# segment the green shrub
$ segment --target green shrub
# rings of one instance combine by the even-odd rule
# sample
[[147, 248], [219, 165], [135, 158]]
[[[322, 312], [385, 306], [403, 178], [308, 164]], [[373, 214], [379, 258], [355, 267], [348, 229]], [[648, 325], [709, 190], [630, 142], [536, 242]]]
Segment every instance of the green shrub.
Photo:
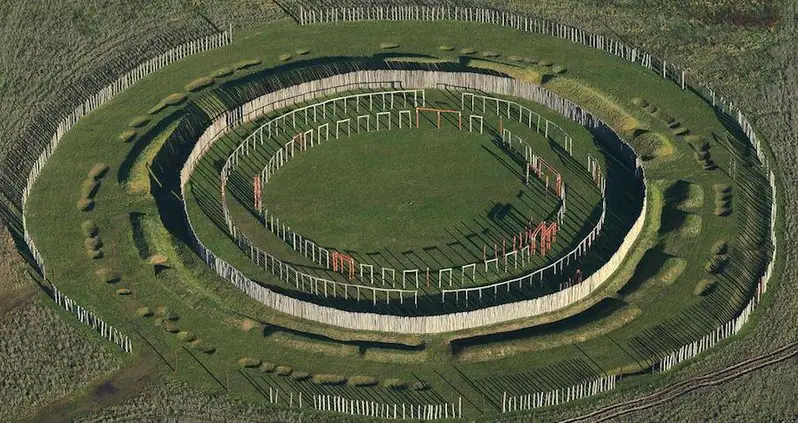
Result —
[[560, 65], [556, 65], [552, 67], [552, 71], [556, 74], [562, 74], [566, 72], [567, 70], [568, 69], [564, 66]]
[[104, 254], [103, 251], [98, 249], [99, 250], [87, 250], [87, 257], [93, 260], [99, 259], [103, 258]]
[[178, 333], [180, 330], [178, 326], [173, 322], [168, 320], [163, 320], [161, 323], [161, 327], [162, 327], [164, 331], [171, 333]]
[[269, 373], [274, 372], [277, 366], [273, 363], [267, 362], [263, 362], [260, 367], [260, 371], [265, 373]]
[[103, 244], [101, 239], [98, 235], [93, 237], [89, 237], [84, 240], [84, 247], [88, 250], [97, 250], [101, 248]]
[[278, 56], [278, 59], [283, 62], [289, 61], [294, 56], [290, 55], [292, 54], [286, 53]]
[[649, 106], [649, 102], [646, 100], [642, 98], [638, 97], [635, 97], [631, 99], [632, 104], [633, 104], [642, 108], [645, 108]]
[[216, 348], [206, 341], [200, 339], [196, 339], [190, 343], [194, 349], [202, 352], [207, 354], [211, 354], [215, 352]]
[[130, 121], [129, 126], [134, 128], [138, 128], [146, 126], [150, 121], [149, 117], [145, 116], [139, 116], [134, 118], [134, 119]]
[[224, 67], [217, 70], [213, 73], [213, 77], [217, 78], [221, 78], [226, 77], [232, 75], [234, 71], [232, 68]]
[[726, 241], [724, 240], [720, 240], [713, 245], [711, 251], [713, 255], [722, 255], [726, 253], [728, 249], [728, 246]]
[[108, 283], [116, 283], [121, 279], [121, 275], [119, 273], [108, 268], [102, 268], [95, 271], [95, 275], [98, 277], [101, 282]]
[[126, 143], [130, 142], [135, 138], [136, 134], [137, 133], [135, 129], [127, 129], [121, 133], [119, 137], [121, 141], [125, 142]]
[[708, 279], [702, 279], [696, 286], [694, 290], [694, 294], [701, 296], [705, 296], [709, 294], [714, 288], [716, 284], [716, 281]]
[[394, 49], [399, 47], [399, 44], [395, 43], [388, 42], [384, 42], [379, 45], [380, 49]]
[[261, 359], [257, 358], [245, 357], [238, 359], [238, 364], [243, 367], [248, 368], [252, 368], [259, 367], [261, 363]]
[[153, 316], [153, 312], [151, 308], [147, 307], [141, 307], [136, 310], [136, 314], [140, 317], [149, 317]]
[[97, 163], [88, 171], [88, 177], [92, 179], [97, 180], [102, 179], [108, 172], [110, 168], [107, 164], [101, 163]]
[[100, 187], [100, 182], [92, 179], [88, 179], [83, 181], [81, 185], [81, 198], [89, 199], [94, 198], [96, 194]]
[[324, 385], [340, 385], [346, 383], [347, 379], [345, 376], [333, 374], [316, 374], [312, 376], [312, 381], [317, 384]]
[[383, 386], [390, 389], [397, 390], [402, 390], [407, 388], [408, 384], [407, 382], [399, 379], [387, 379], [383, 381]]
[[445, 45], [441, 45], [437, 48], [441, 51], [453, 51], [454, 49], [454, 47], [453, 46]]
[[463, 48], [460, 50], [461, 54], [470, 55], [475, 54], [476, 52], [476, 50], [472, 48]]
[[497, 52], [491, 51], [484, 51], [483, 53], [482, 51], [482, 56], [492, 58], [498, 57], [501, 55]]
[[307, 380], [311, 378], [311, 375], [306, 372], [296, 371], [292, 373], [290, 377], [295, 380], [299, 381], [303, 381]]
[[293, 368], [289, 366], [277, 366], [275, 369], [275, 373], [281, 376], [288, 376], [293, 372]]
[[[261, 60], [259, 59], [247, 59], [249, 60], [244, 60], [237, 62], [234, 66], [236, 70], [241, 70], [249, 68], [261, 64]], [[300, 51], [304, 51], [302, 50], [296, 50], [297, 54], [307, 54], [307, 50], [305, 50], [304, 49], [305, 53], [300, 53]]]
[[307, 55], [310, 53], [310, 49], [306, 48], [299, 48], [301, 49], [296, 49], [295, 52], [298, 55]]
[[194, 92], [199, 91], [210, 86], [214, 84], [214, 78], [205, 76], [207, 77], [201, 77], [194, 80], [185, 85], [184, 87], [186, 91]]
[[553, 63], [547, 60], [541, 60], [537, 63], [541, 66], [546, 67], [552, 66]]
[[376, 378], [368, 376], [353, 376], [348, 379], [348, 384], [352, 386], [361, 387], [368, 387], [377, 385], [380, 382]]
[[129, 289], [125, 288], [121, 288], [116, 290], [116, 294], [122, 296], [126, 296], [131, 294], [133, 292]]
[[86, 237], [93, 237], [99, 234], [99, 228], [96, 223], [92, 220], [84, 220], [81, 224], [81, 228], [82, 234]]
[[179, 331], [177, 335], [177, 339], [183, 342], [190, 342], [195, 340], [196, 338], [192, 332], [188, 331]]
[[95, 204], [95, 200], [91, 199], [82, 198], [78, 200], [77, 205], [77, 209], [85, 212], [89, 211], [93, 209]]
[[672, 131], [674, 135], [681, 136], [686, 135], [689, 133], [689, 129], [685, 127], [678, 127]]
[[417, 381], [410, 385], [411, 389], [419, 391], [424, 390], [426, 390], [430, 388], [428, 384], [422, 381]]

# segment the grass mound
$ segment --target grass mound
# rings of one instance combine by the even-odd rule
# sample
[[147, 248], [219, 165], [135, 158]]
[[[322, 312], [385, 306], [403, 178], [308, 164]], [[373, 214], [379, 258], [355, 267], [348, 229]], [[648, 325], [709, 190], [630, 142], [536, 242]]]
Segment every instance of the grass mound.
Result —
[[94, 198], [96, 194], [100, 187], [100, 182], [92, 179], [82, 181], [81, 188], [81, 198], [89, 199]]
[[387, 388], [389, 389], [396, 390], [403, 390], [407, 388], [408, 387], [408, 383], [407, 382], [400, 379], [387, 379], [383, 381], [382, 385]]
[[206, 341], [201, 339], [196, 339], [190, 343], [193, 348], [198, 351], [202, 352], [206, 354], [213, 354], [216, 350], [216, 348]]
[[568, 68], [562, 65], [556, 65], [552, 67], [552, 72], [554, 72], [556, 74], [562, 74], [566, 72]]
[[309, 373], [301, 371], [296, 371], [292, 373], [291, 378], [291, 379], [299, 381], [303, 381], [307, 380], [311, 378], [311, 376]]
[[298, 48], [300, 49], [296, 49], [295, 52], [298, 55], [307, 55], [310, 53], [310, 49], [306, 48]]
[[264, 373], [271, 373], [275, 371], [277, 366], [273, 363], [267, 362], [263, 362], [260, 367], [260, 371]]
[[462, 48], [460, 51], [461, 54], [470, 55], [472, 55], [476, 53], [476, 50], [472, 48]]
[[108, 268], [102, 268], [95, 271], [95, 274], [101, 282], [108, 283], [116, 283], [121, 280], [121, 276], [118, 272]]
[[121, 288], [116, 290], [116, 294], [120, 296], [127, 296], [131, 294], [133, 292], [129, 289], [125, 288]]
[[388, 42], [382, 42], [384, 43], [380, 43], [379, 48], [382, 49], [394, 49], [399, 47], [400, 45], [396, 43]]
[[277, 375], [284, 376], [288, 376], [293, 372], [293, 368], [289, 366], [277, 366], [274, 371]]
[[84, 220], [81, 224], [81, 228], [82, 234], [86, 237], [93, 237], [99, 234], [99, 228], [97, 224], [92, 220]]
[[140, 317], [149, 317], [153, 316], [153, 312], [151, 308], [147, 307], [141, 307], [136, 310], [136, 315]]
[[213, 77], [217, 78], [221, 78], [229, 76], [233, 74], [234, 70], [234, 69], [228, 67], [224, 67], [217, 70], [213, 73]]
[[714, 255], [721, 255], [726, 254], [728, 249], [728, 245], [726, 241], [725, 240], [721, 240], [717, 242], [712, 246], [711, 253]]
[[183, 342], [191, 342], [195, 340], [196, 338], [192, 332], [188, 331], [181, 331], [177, 333], [177, 339]]
[[102, 245], [102, 241], [99, 236], [95, 236], [93, 237], [89, 237], [84, 240], [84, 247], [88, 250], [97, 250], [101, 248], [103, 244]]
[[104, 254], [102, 250], [87, 250], [87, 257], [93, 260], [95, 260], [100, 259], [104, 257]]
[[[248, 60], [243, 60], [238, 62], [234, 64], [234, 68], [237, 70], [241, 70], [256, 66], [262, 63], [263, 62], [259, 59], [246, 59]], [[297, 54], [302, 54], [298, 52], [297, 52]]]
[[494, 58], [498, 57], [501, 55], [497, 52], [491, 51], [485, 51], [481, 53], [483, 57]]
[[348, 384], [352, 386], [361, 387], [366, 387], [375, 386], [380, 382], [376, 378], [368, 376], [353, 376], [348, 379]]
[[94, 208], [95, 204], [95, 200], [91, 199], [82, 198], [77, 201], [77, 209], [81, 211], [86, 212], [90, 211]]
[[547, 60], [540, 60], [539, 62], [538, 60], [538, 65], [545, 67], [548, 67], [553, 65], [553, 63]]
[[698, 283], [694, 289], [695, 295], [701, 296], [705, 296], [712, 292], [716, 284], [716, 280], [707, 279], [703, 279]]
[[184, 87], [186, 91], [194, 92], [199, 91], [210, 86], [214, 84], [215, 80], [211, 77], [200, 77], [188, 83]]
[[281, 62], [285, 62], [291, 60], [293, 56], [289, 53], [279, 54], [278, 58]]
[[140, 128], [145, 126], [150, 122], [150, 118], [146, 116], [138, 116], [129, 122], [129, 126], [133, 128]]
[[441, 51], [453, 51], [454, 49], [454, 47], [449, 45], [441, 45], [437, 48]]
[[123, 142], [128, 143], [132, 141], [135, 137], [137, 133], [135, 129], [127, 129], [120, 134], [119, 139]]
[[411, 390], [412, 389], [418, 391], [426, 390], [430, 388], [430, 386], [426, 383], [422, 381], [417, 381], [410, 385]]
[[103, 163], [97, 163], [92, 167], [88, 173], [88, 177], [95, 180], [98, 180], [104, 177], [110, 169], [108, 165]]
[[243, 367], [248, 368], [255, 368], [260, 366], [262, 361], [259, 358], [243, 357], [238, 360], [238, 364]]
[[347, 382], [347, 378], [345, 376], [333, 374], [317, 374], [312, 376], [312, 381], [315, 383], [321, 385], [341, 385]]

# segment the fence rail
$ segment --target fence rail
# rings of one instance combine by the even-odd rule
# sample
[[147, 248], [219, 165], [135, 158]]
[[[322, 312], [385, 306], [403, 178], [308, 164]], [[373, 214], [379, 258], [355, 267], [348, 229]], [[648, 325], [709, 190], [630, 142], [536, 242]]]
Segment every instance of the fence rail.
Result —
[[506, 413], [537, 408], [557, 405], [581, 399], [614, 389], [618, 378], [615, 374], [594, 380], [587, 381], [571, 387], [559, 389], [547, 392], [539, 392], [528, 394], [517, 395], [513, 396], [504, 391], [501, 402], [502, 404], [501, 412]]
[[313, 408], [322, 411], [331, 411], [351, 415], [373, 417], [386, 419], [436, 420], [441, 419], [462, 418], [462, 397], [458, 398], [458, 403], [422, 404], [390, 404], [367, 400], [349, 399], [335, 395], [313, 395]]
[[[347, 311], [303, 301], [277, 293], [255, 282], [216, 255], [202, 243], [193, 228], [185, 198], [185, 189], [192, 173], [202, 156], [220, 136], [227, 133], [231, 127], [244, 121], [242, 110], [252, 110], [247, 104], [218, 117], [200, 138], [181, 171], [181, 189], [192, 245], [197, 253], [219, 275], [227, 279], [253, 298], [279, 311], [301, 318], [350, 329], [407, 333], [438, 333], [455, 331], [499, 323], [542, 314], [557, 310], [585, 298], [617, 270], [638, 237], [645, 221], [647, 202], [645, 194], [642, 211], [615, 254], [597, 271], [581, 283], [542, 297], [474, 310], [433, 316], [400, 316]], [[582, 124], [611, 134], [618, 150], [625, 154], [626, 163], [637, 171], [638, 176], [645, 182], [645, 176], [633, 149], [607, 126], [577, 105], [546, 90], [539, 86], [507, 78], [488, 75], [429, 71], [373, 70], [346, 73], [291, 87], [268, 94], [271, 101], [283, 107], [300, 101], [308, 101], [309, 95], [299, 96], [297, 87], [312, 85], [314, 96], [322, 96], [328, 91], [324, 87], [367, 86], [371, 83], [382, 84], [386, 81], [393, 81], [404, 89], [420, 89], [444, 86], [469, 87], [474, 90], [501, 95], [521, 98], [542, 104]], [[274, 264], [271, 271], [285, 271], [287, 264]], [[252, 101], [262, 105], [270, 103], [261, 98]], [[239, 244], [245, 251], [251, 248], [249, 244]], [[374, 290], [373, 301], [378, 301]], [[276, 106], [265, 108], [275, 110]]]

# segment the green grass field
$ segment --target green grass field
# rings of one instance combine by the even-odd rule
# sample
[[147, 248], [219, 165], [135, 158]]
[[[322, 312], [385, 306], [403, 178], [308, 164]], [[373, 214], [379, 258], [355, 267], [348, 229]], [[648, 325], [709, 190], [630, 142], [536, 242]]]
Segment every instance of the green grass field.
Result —
[[[496, 28], [474, 39], [478, 25], [441, 23], [434, 37], [427, 37], [424, 23], [377, 23], [299, 27], [284, 22], [242, 34], [232, 46], [181, 61], [146, 79], [85, 118], [65, 138], [35, 186], [29, 203], [28, 222], [37, 244], [48, 262], [49, 277], [80, 304], [91, 304], [94, 312], [135, 338], [133, 360], [162, 362], [182, 379], [204, 391], [224, 391], [240, 399], [264, 403], [263, 386], [280, 387], [282, 392], [333, 393], [362, 396], [386, 402], [431, 403], [463, 397], [464, 411], [469, 418], [482, 419], [496, 413], [502, 391], [521, 393], [567, 386], [605, 373], [634, 372], [647, 368], [654, 358], [702, 335], [737, 313], [746, 301], [767, 253], [758, 249], [766, 239], [769, 209], [767, 184], [745, 148], [739, 142], [724, 142], [726, 129], [706, 103], [653, 74], [596, 51], [554, 40]], [[132, 146], [115, 140], [133, 118], [143, 114], [164, 97], [198, 77], [244, 59], [261, 57], [264, 64], [226, 78], [219, 95], [229, 89], [228, 101], [256, 95], [260, 75], [280, 72], [278, 55], [306, 47], [307, 39], [315, 40], [306, 64], [323, 57], [360, 56], [378, 53], [380, 41], [397, 43], [401, 52], [440, 55], [439, 44], [488, 50], [511, 45], [513, 50], [501, 54], [535, 55], [568, 66], [568, 75], [549, 88], [597, 106], [609, 102], [673, 143], [671, 153], [646, 162], [651, 199], [649, 206], [663, 218], [645, 232], [650, 249], [637, 255], [641, 263], [631, 262], [597, 296], [614, 297], [563, 321], [522, 331], [506, 331], [497, 339], [480, 339], [455, 356], [445, 337], [415, 337], [354, 333], [298, 321], [262, 308], [206, 269], [182, 241], [180, 230], [166, 231], [160, 221], [171, 221], [174, 211], [139, 191], [131, 194], [121, 174], [171, 122], [189, 117], [195, 102], [204, 107], [214, 96], [190, 93], [188, 103], [170, 114], [160, 113], [143, 130], [144, 136]], [[236, 361], [248, 355], [301, 371], [425, 381], [432, 388], [426, 391], [394, 391], [384, 388], [326, 387], [238, 367]], [[669, 132], [663, 123], [629, 101], [634, 96], [644, 97], [680, 120], [692, 133], [712, 141], [712, 156], [721, 170], [704, 170], [694, 159], [686, 140]], [[158, 311], [161, 306], [180, 317], [175, 324], [216, 347], [214, 354], [199, 353], [153, 323], [155, 318], [137, 318], [134, 310], [146, 306]], [[717, 276], [716, 290], [701, 298], [692, 293], [697, 283], [708, 276], [703, 269], [713, 244], [723, 239], [729, 241], [729, 265]], [[87, 172], [99, 161], [112, 166], [97, 195], [95, 209], [86, 214], [74, 208]], [[80, 225], [88, 216], [99, 225], [106, 256], [96, 262], [86, 257]], [[733, 184], [734, 212], [728, 217], [714, 216], [713, 184]], [[167, 256], [168, 269], [156, 274], [137, 247], [143, 241], [151, 252]], [[121, 271], [121, 281], [110, 287], [93, 274], [101, 266]], [[662, 376], [630, 376], [620, 389], [631, 389], [656, 381]], [[478, 346], [499, 342], [507, 352], [486, 361]], [[740, 173], [734, 181], [723, 171], [731, 156], [738, 156]], [[235, 254], [234, 244], [221, 242], [213, 246], [222, 254]], [[683, 189], [684, 182], [701, 187], [705, 201], [697, 201], [694, 189]], [[210, 218], [197, 229], [205, 234], [217, 230]], [[120, 287], [130, 288], [134, 294], [121, 298], [113, 293]], [[623, 228], [624, 215], [614, 215], [607, 220]], [[685, 214], [701, 217], [700, 234], [692, 222]], [[380, 39], [371, 44], [362, 42], [365, 33]], [[613, 125], [612, 116], [602, 116], [602, 109], [590, 109]], [[217, 152], [209, 158], [217, 165], [224, 155]], [[245, 330], [247, 318], [255, 323], [255, 329]], [[469, 348], [480, 361], [467, 360]], [[244, 260], [230, 262], [247, 270]], [[613, 202], [630, 201], [621, 193]], [[166, 142], [164, 149], [180, 147]]]

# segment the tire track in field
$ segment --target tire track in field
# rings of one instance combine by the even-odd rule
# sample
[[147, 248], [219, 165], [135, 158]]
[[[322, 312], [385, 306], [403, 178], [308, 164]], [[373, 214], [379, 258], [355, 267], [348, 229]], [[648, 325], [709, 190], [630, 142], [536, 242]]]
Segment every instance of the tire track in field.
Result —
[[675, 383], [650, 394], [602, 408], [581, 416], [563, 420], [560, 423], [593, 422], [602, 422], [641, 410], [652, 408], [670, 401], [702, 387], [718, 385], [765, 367], [782, 362], [798, 355], [798, 342], [793, 342], [766, 354], [749, 359], [711, 373], [684, 381]]

